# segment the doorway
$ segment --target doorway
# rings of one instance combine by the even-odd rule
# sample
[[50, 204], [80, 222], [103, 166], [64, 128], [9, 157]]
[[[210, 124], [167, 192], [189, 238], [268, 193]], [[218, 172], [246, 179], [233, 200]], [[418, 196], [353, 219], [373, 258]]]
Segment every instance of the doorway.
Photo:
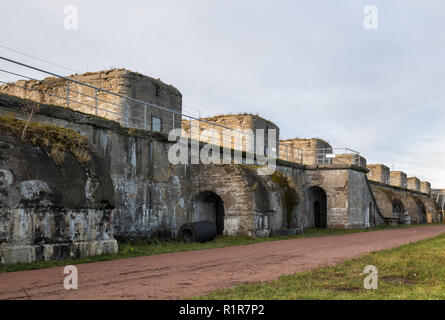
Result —
[[310, 212], [312, 211], [313, 216], [314, 228], [327, 228], [327, 198], [326, 193], [321, 187], [316, 186], [308, 189], [308, 193], [309, 207], [313, 210], [308, 211]]
[[194, 222], [207, 220], [215, 223], [217, 235], [222, 235], [224, 232], [224, 205], [222, 200], [220, 196], [213, 192], [209, 191], [206, 191], [201, 193], [197, 196], [195, 201], [194, 216]]

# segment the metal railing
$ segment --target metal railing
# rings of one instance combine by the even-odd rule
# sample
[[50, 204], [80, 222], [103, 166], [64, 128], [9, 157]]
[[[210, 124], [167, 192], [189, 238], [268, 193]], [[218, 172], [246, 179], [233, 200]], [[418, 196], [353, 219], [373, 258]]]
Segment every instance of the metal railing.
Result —
[[[362, 158], [359, 152], [353, 150], [348, 148], [320, 148], [315, 150], [316, 155], [315, 164], [320, 165], [344, 164], [349, 165], [366, 166], [366, 164], [362, 162]], [[304, 150], [306, 156], [310, 150]]]
[[[166, 133], [173, 129], [183, 129], [186, 136], [190, 139], [197, 139], [238, 150], [246, 151], [248, 141], [253, 141], [253, 146], [258, 139], [264, 139], [264, 150], [258, 153], [301, 164], [306, 164], [307, 160], [311, 161], [314, 150], [305, 150], [249, 132], [231, 128], [221, 124], [184, 114], [169, 108], [116, 93], [72, 78], [59, 75], [55, 73], [0, 56], [0, 61], [6, 62], [6, 67], [0, 66], [0, 73], [21, 78], [27, 81], [8, 81], [4, 79], [0, 80], [0, 92], [39, 102], [63, 106], [77, 111], [102, 117], [119, 122], [124, 127], [155, 131]], [[359, 159], [359, 153], [350, 149], [331, 148], [325, 150], [319, 149], [315, 151], [317, 155], [313, 164], [353, 163], [338, 158], [336, 151], [342, 150], [347, 154], [352, 154], [354, 159]], [[39, 80], [29, 75], [30, 72], [46, 75], [45, 79]], [[19, 73], [16, 68], [24, 70]]]

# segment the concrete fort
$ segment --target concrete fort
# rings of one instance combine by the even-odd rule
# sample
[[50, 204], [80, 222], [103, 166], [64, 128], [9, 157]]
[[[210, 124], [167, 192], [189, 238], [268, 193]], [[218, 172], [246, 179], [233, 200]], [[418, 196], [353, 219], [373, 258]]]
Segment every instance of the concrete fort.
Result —
[[[0, 92], [11, 95], [47, 104], [66, 106], [68, 100], [69, 108], [83, 113], [96, 115], [119, 122], [122, 126], [163, 132], [167, 133], [173, 128], [181, 128], [181, 117], [175, 119], [171, 111], [182, 113], [182, 95], [176, 88], [161, 81], [141, 74], [124, 69], [111, 69], [111, 70], [72, 75], [68, 78], [74, 80], [68, 83], [65, 79], [53, 77], [47, 78], [41, 81], [33, 80], [21, 80], [15, 83], [0, 86]], [[134, 101], [139, 100], [162, 108], [149, 107], [144, 104]], [[94, 86], [107, 91], [95, 90]], [[122, 97], [130, 97], [135, 100], [126, 99]], [[114, 93], [109, 95], [106, 91]], [[159, 122], [164, 124], [160, 127]]]
[[[217, 116], [198, 123], [201, 132], [210, 126], [221, 125], [234, 129], [275, 129], [278, 155], [275, 173], [268, 175], [258, 175], [258, 164], [172, 164], [168, 158], [168, 151], [177, 142], [168, 140], [168, 129], [182, 127], [188, 134], [193, 121], [177, 118], [174, 123], [168, 110], [181, 113], [181, 95], [178, 90], [157, 80], [127, 71], [116, 69], [72, 77], [129, 97], [163, 105], [165, 114], [157, 118], [155, 127], [129, 121], [128, 114], [140, 119], [138, 104], [127, 103], [126, 109], [112, 109], [121, 116], [102, 114], [46, 96], [53, 90], [40, 83], [20, 81], [20, 87], [37, 89], [40, 95], [31, 94], [32, 90], [18, 89], [12, 83], [0, 89], [0, 119], [0, 258], [2, 264], [78, 257], [117, 251], [116, 238], [177, 238], [180, 227], [186, 223], [208, 220], [215, 222], [217, 234], [253, 236], [257, 237], [296, 234], [309, 227], [326, 228], [367, 228], [386, 223], [426, 222], [428, 213], [434, 219], [436, 212], [428, 193], [430, 185], [423, 181], [421, 190], [409, 189], [401, 183], [393, 185], [393, 176], [384, 165], [366, 165], [366, 159], [357, 154], [333, 154], [331, 145], [320, 139], [296, 139], [279, 140], [279, 127], [272, 122], [251, 114]], [[32, 101], [41, 102], [40, 109], [35, 117], [23, 142], [19, 137], [23, 124], [23, 106]], [[106, 108], [115, 96], [101, 93]], [[154, 116], [158, 109], [148, 106], [144, 113]], [[295, 147], [295, 155], [289, 157], [287, 146]], [[130, 100], [112, 102], [122, 106]], [[22, 153], [27, 154], [22, 160], [18, 155]], [[61, 79], [51, 79], [51, 84]], [[95, 106], [96, 100], [88, 102]]]

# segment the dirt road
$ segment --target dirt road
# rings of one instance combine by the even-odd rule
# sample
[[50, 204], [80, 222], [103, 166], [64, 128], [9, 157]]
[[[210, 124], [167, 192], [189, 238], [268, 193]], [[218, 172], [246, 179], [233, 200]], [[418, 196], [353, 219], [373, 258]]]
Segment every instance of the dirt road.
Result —
[[278, 278], [281, 274], [291, 274], [315, 268], [319, 266], [336, 264], [346, 259], [356, 257], [372, 251], [390, 248], [436, 236], [445, 232], [445, 226], [427, 226], [412, 228], [369, 232], [337, 236], [265, 242], [252, 245], [176, 253], [78, 265], [79, 285], [78, 290], [66, 290], [63, 286], [64, 275], [62, 267], [0, 274], [0, 299], [175, 299], [204, 294], [215, 289], [225, 288], [248, 282], [266, 281]]

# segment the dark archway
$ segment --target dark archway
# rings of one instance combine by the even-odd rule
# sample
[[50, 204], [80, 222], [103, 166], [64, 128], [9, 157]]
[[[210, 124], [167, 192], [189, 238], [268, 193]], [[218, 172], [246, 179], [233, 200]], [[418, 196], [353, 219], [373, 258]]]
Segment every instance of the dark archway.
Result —
[[417, 205], [418, 209], [418, 223], [422, 224], [423, 223], [427, 223], [426, 210], [425, 206], [421, 200], [416, 197], [414, 197], [414, 199]]
[[327, 198], [326, 193], [321, 187], [315, 186], [308, 189], [308, 193], [309, 209], [310, 207], [309, 213], [313, 215], [314, 227], [319, 228], [327, 228]]
[[400, 217], [404, 212], [404, 207], [402, 202], [398, 199], [392, 199], [393, 213], [393, 217]]
[[223, 234], [224, 230], [224, 205], [222, 200], [220, 196], [215, 193], [210, 191], [200, 193], [196, 198], [195, 203], [194, 222], [207, 220], [215, 223], [217, 235]]

